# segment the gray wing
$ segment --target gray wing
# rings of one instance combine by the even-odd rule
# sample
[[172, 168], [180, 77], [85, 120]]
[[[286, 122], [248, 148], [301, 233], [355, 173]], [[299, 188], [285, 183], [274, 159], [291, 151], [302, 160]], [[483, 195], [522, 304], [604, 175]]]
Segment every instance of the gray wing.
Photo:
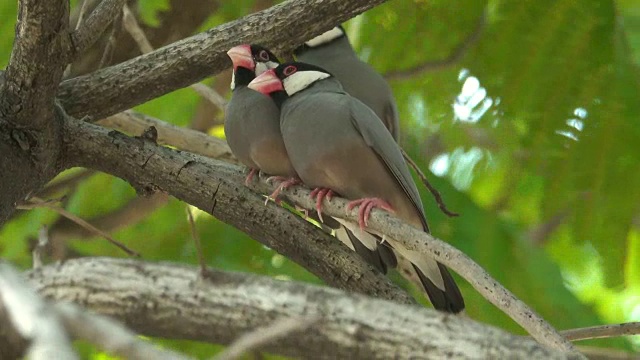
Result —
[[424, 210], [419, 193], [399, 148], [392, 136], [379, 120], [374, 112], [362, 102], [355, 98], [351, 97], [350, 106], [351, 114], [351, 118], [353, 125], [362, 136], [368, 146], [372, 148], [383, 161], [389, 170], [400, 184], [402, 188], [421, 215], [421, 219], [426, 232], [429, 231], [425, 216]]
[[399, 117], [396, 103], [395, 102], [392, 96], [390, 100], [387, 104], [385, 108], [384, 119], [384, 123], [391, 133], [394, 139], [399, 143]]

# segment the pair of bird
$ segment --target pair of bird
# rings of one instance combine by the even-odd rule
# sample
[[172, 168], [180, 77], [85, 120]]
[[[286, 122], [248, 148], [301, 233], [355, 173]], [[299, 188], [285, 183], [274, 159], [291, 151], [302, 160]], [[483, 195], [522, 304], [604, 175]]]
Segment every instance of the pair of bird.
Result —
[[[280, 189], [301, 182], [312, 188], [319, 219], [334, 230], [337, 238], [359, 254], [368, 262], [384, 273], [391, 267], [400, 267], [405, 276], [416, 275], [435, 308], [442, 311], [457, 313], [465, 309], [462, 295], [446, 267], [430, 258], [406, 248], [392, 239], [382, 240], [379, 234], [365, 229], [370, 211], [377, 207], [392, 212], [405, 221], [428, 232], [428, 227], [418, 191], [396, 142], [398, 137], [398, 114], [391, 90], [385, 80], [367, 64], [358, 59], [342, 27], [338, 26], [308, 41], [294, 51], [299, 61], [283, 64], [267, 49], [257, 45], [239, 45], [227, 51], [234, 69], [231, 87], [233, 94], [226, 111], [225, 132], [230, 148], [239, 160], [251, 169], [245, 182], [249, 183], [256, 172], [261, 171], [284, 181], [271, 197], [276, 197]], [[359, 206], [359, 224], [322, 215], [322, 200], [329, 199], [335, 194], [352, 200], [347, 209]]]

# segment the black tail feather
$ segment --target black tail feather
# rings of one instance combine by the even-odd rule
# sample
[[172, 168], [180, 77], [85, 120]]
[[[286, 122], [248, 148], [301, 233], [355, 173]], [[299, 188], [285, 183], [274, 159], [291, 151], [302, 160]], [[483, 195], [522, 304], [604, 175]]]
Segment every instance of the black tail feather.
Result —
[[425, 290], [429, 298], [435, 309], [446, 312], [453, 313], [458, 313], [465, 309], [465, 305], [464, 300], [459, 289], [447, 268], [443, 264], [438, 263], [441, 275], [444, 281], [445, 289], [444, 291], [439, 288], [426, 276], [415, 265], [413, 266], [416, 271]]

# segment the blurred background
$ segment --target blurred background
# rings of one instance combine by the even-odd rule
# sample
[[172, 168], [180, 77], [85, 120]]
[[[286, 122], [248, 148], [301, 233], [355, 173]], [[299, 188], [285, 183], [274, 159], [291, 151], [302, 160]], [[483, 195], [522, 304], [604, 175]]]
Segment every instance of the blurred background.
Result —
[[[461, 215], [452, 219], [443, 214], [423, 186], [419, 185], [433, 234], [461, 249], [557, 328], [564, 329], [616, 322], [640, 321], [640, 0], [459, 0], [395, 0], [378, 7], [346, 23], [347, 32], [360, 57], [374, 66], [392, 85], [401, 113], [401, 145], [418, 163], [442, 195], [448, 207]], [[64, 208], [108, 232], [150, 261], [198, 262], [183, 203], [161, 194], [141, 199], [125, 181], [103, 174], [74, 168], [62, 174], [38, 195], [45, 198], [64, 198]], [[279, 1], [261, 0], [128, 0], [154, 48], [271, 6]], [[28, 269], [31, 264], [31, 250], [43, 225], [50, 229], [50, 261], [82, 256], [127, 256], [118, 249], [50, 210], [19, 211], [0, 231], [0, 256]], [[196, 220], [208, 265], [220, 269], [263, 274], [281, 279], [321, 283], [313, 275], [235, 229], [201, 212]], [[222, 113], [188, 87], [141, 105], [136, 110], [174, 124], [224, 137]], [[521, 334], [522, 330], [458, 277], [470, 317]], [[16, 0], [0, 2], [0, 69], [8, 64], [17, 13]], [[69, 77], [97, 70], [111, 29], [102, 40], [70, 69]], [[112, 58], [102, 65], [124, 61], [141, 53], [128, 34], [120, 30]], [[632, 351], [640, 349], [640, 336], [580, 343]], [[215, 346], [182, 341], [157, 341], [199, 357], [210, 356]], [[204, 81], [225, 96], [229, 96], [230, 71]], [[108, 359], [82, 343], [86, 358]], [[73, 23], [78, 18], [78, 1], [71, 1]], [[420, 298], [420, 292], [393, 277]]]

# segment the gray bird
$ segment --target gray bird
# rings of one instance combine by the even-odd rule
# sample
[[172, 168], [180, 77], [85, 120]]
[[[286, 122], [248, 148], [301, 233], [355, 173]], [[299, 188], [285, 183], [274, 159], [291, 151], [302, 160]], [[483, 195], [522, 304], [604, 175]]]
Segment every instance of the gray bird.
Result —
[[360, 60], [351, 45], [343, 27], [338, 26], [306, 42], [293, 51], [299, 61], [319, 66], [328, 71], [338, 79], [347, 93], [356, 98], [372, 109], [397, 141], [399, 134], [399, 119], [396, 102], [390, 87], [383, 77], [368, 64]]
[[286, 177], [295, 177], [295, 171], [292, 166], [285, 148], [281, 134], [279, 121], [280, 111], [270, 98], [247, 87], [250, 82], [258, 75], [269, 69], [274, 68], [279, 64], [278, 58], [267, 49], [257, 45], [240, 45], [232, 48], [227, 52], [233, 63], [233, 75], [231, 85], [232, 97], [227, 106], [225, 114], [225, 135], [230, 148], [239, 161], [251, 169], [245, 183], [249, 183], [257, 171], [261, 171], [267, 174]]
[[[281, 110], [281, 132], [291, 161], [298, 175], [308, 187], [320, 189], [314, 192], [320, 197], [332, 192], [351, 200], [348, 208], [359, 206], [359, 223], [355, 224], [341, 219], [336, 219], [360, 239], [364, 238], [366, 225], [370, 211], [376, 207], [391, 211], [406, 222], [425, 231], [429, 231], [419, 194], [398, 146], [373, 111], [363, 103], [345, 92], [339, 81], [324, 69], [310, 64], [295, 62], [283, 64], [262, 74], [250, 83], [249, 87], [265, 94], [270, 94]], [[436, 309], [457, 314], [464, 309], [464, 300], [449, 271], [440, 263], [415, 251], [407, 249], [394, 239], [388, 238], [387, 242], [399, 255], [412, 263], [429, 298]]]
[[[272, 175], [276, 179], [284, 182], [269, 197], [277, 199], [280, 190], [298, 182], [296, 173], [290, 162], [280, 131], [280, 110], [269, 97], [247, 87], [251, 80], [265, 71], [280, 64], [277, 57], [265, 48], [258, 45], [238, 45], [227, 52], [233, 63], [234, 70], [231, 85], [232, 97], [226, 108], [225, 119], [225, 134], [229, 145], [234, 155], [251, 170], [244, 183], [248, 184], [257, 171]], [[390, 250], [377, 250], [376, 240], [370, 236], [363, 236], [370, 246], [364, 246], [361, 241], [339, 223], [330, 217], [323, 217], [319, 212], [317, 217], [312, 213], [310, 217], [325, 224], [335, 232], [336, 237], [381, 272], [386, 273], [388, 264], [395, 265], [395, 259]]]

